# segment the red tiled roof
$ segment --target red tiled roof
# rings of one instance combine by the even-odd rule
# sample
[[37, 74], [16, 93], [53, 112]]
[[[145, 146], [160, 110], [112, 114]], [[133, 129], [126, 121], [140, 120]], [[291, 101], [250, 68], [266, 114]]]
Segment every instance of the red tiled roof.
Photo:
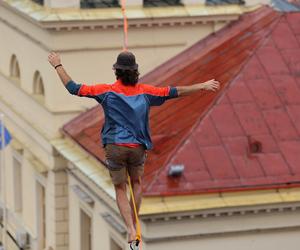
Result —
[[291, 3], [295, 5], [300, 6], [300, 0], [288, 0], [287, 2]]
[[[155, 82], [159, 85], [187, 85], [215, 78], [223, 84], [219, 93], [199, 93], [189, 97], [175, 99], [151, 111], [150, 120], [154, 148], [150, 153], [146, 164], [144, 184], [145, 195], [168, 195], [269, 188], [300, 185], [300, 25], [300, 13], [281, 14], [266, 6], [254, 12], [244, 15], [236, 22], [200, 41], [190, 48], [165, 63], [142, 78], [142, 82]], [[100, 144], [99, 131], [102, 124], [102, 114], [99, 108], [93, 108], [64, 126], [63, 131], [73, 138], [88, 151], [100, 160], [105, 159]], [[181, 177], [168, 177], [168, 170], [171, 164], [184, 164], [185, 170]], [[251, 153], [249, 147], [251, 142], [257, 142], [258, 148], [261, 143], [262, 152], [258, 153]]]

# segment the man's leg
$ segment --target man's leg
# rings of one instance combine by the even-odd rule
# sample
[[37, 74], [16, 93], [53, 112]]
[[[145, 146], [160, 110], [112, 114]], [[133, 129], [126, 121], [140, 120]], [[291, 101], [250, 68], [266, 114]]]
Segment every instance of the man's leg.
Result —
[[[134, 195], [135, 203], [137, 211], [138, 215], [139, 214], [139, 210], [141, 205], [142, 197], [142, 185], [141, 178], [137, 178], [132, 180], [131, 181], [132, 186]], [[135, 217], [133, 203], [132, 199], [131, 197], [130, 202], [131, 208], [134, 224], [136, 224], [136, 219]]]
[[127, 161], [127, 148], [125, 147], [108, 144], [105, 148], [106, 153], [106, 157], [109, 170], [115, 189], [116, 195], [116, 201], [121, 215], [126, 225], [128, 234], [128, 243], [136, 239], [136, 231], [134, 225], [133, 219], [131, 213], [131, 207], [129, 201], [127, 197], [126, 189], [127, 179], [127, 171], [126, 167]]
[[128, 200], [126, 192], [126, 183], [122, 183], [122, 184], [115, 185], [116, 197], [117, 204], [119, 208], [121, 214], [123, 218], [127, 228], [128, 234], [128, 242], [134, 241], [136, 238], [136, 231], [133, 222], [131, 207]]
[[[137, 215], [138, 215], [142, 200], [142, 178], [144, 174], [144, 164], [146, 157], [146, 152], [143, 146], [139, 146], [141, 147], [131, 150], [131, 152], [128, 164], [128, 169], [130, 177], [134, 195], [135, 203], [137, 210]], [[134, 222], [134, 224], [136, 224], [136, 220], [134, 212], [133, 202], [131, 197], [131, 201], [130, 203], [132, 210], [132, 215]]]

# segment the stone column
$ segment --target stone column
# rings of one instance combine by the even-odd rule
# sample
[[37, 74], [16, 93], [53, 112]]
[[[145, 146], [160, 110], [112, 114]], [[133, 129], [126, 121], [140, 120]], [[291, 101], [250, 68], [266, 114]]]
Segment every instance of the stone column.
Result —
[[80, 0], [45, 0], [45, 6], [51, 8], [80, 8]]

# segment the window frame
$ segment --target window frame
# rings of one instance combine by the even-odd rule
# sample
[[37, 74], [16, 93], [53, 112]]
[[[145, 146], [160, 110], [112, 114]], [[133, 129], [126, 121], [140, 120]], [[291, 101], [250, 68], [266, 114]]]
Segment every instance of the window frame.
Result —
[[[84, 0], [80, 0], [80, 8], [83, 9], [88, 9], [105, 8], [119, 8], [121, 7], [119, 1], [117, 0]], [[102, 1], [103, 6], [99, 5], [101, 4]], [[97, 5], [98, 3], [98, 6], [94, 6], [92, 5]]]
[[40, 103], [44, 104], [45, 102], [45, 85], [42, 77], [40, 73], [40, 71], [36, 70], [33, 77], [32, 94], [35, 99]]
[[[36, 207], [37, 211], [36, 224], [37, 230], [39, 233], [38, 245], [45, 248], [46, 247], [47, 235], [47, 192], [46, 187], [45, 180], [39, 176], [35, 179], [36, 197]], [[42, 193], [38, 193], [42, 190], [43, 192], [43, 196], [44, 200], [40, 200], [40, 196], [38, 196]], [[43, 207], [44, 210], [43, 210], [42, 219], [40, 216], [41, 214], [40, 208]], [[42, 203], [40, 202], [44, 203], [44, 208]], [[45, 220], [41, 222], [41, 219]], [[43, 228], [41, 230], [40, 226], [41, 227]], [[40, 190], [38, 189], [41, 188]]]
[[84, 249], [91, 250], [93, 250], [93, 217], [93, 213], [89, 211], [91, 209], [87, 209], [83, 204], [80, 204], [79, 209], [79, 214], [78, 212], [79, 218], [78, 217], [79, 223], [79, 240], [80, 250], [82, 250], [83, 244], [82, 240], [83, 238], [82, 231], [83, 233], [82, 226], [82, 214], [85, 214], [90, 220], [90, 249], [87, 249], [85, 245], [84, 248]]
[[[20, 152], [16, 150], [13, 150], [12, 154], [12, 158], [13, 184], [13, 196], [14, 212], [18, 214], [22, 214], [23, 210], [23, 152]], [[18, 163], [18, 167], [16, 164], [14, 163]], [[18, 173], [15, 171], [19, 171]]]
[[21, 80], [21, 76], [20, 65], [19, 61], [16, 55], [14, 53], [11, 57], [10, 62], [10, 68], [9, 75], [12, 80], [19, 85], [20, 85]]
[[[168, 7], [179, 6], [183, 6], [182, 0], [143, 0], [143, 6], [146, 7]], [[172, 4], [166, 2], [171, 2], [169, 1], [174, 1], [174, 3]]]

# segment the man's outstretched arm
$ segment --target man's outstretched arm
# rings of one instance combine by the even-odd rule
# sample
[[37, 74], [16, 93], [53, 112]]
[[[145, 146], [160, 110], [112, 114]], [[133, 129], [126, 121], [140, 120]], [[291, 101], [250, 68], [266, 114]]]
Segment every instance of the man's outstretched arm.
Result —
[[61, 62], [60, 56], [58, 53], [52, 52], [48, 55], [48, 60], [50, 64], [54, 67], [61, 81], [64, 85], [70, 94], [83, 97], [94, 98], [98, 97], [97, 98], [98, 101], [103, 99], [104, 97], [106, 92], [110, 89], [110, 85], [106, 84], [97, 84], [93, 85], [79, 84], [73, 81], [64, 68]]
[[65, 87], [67, 84], [67, 83], [71, 81], [72, 80], [70, 76], [68, 75], [63, 66], [61, 63], [61, 59], [59, 54], [54, 52], [51, 52], [48, 57], [48, 60], [51, 65], [55, 68], [57, 73]]
[[220, 88], [220, 83], [214, 79], [213, 79], [206, 82], [196, 84], [188, 86], [178, 86], [176, 87], [178, 94], [179, 98], [181, 96], [186, 96], [199, 91], [201, 90], [216, 91]]

